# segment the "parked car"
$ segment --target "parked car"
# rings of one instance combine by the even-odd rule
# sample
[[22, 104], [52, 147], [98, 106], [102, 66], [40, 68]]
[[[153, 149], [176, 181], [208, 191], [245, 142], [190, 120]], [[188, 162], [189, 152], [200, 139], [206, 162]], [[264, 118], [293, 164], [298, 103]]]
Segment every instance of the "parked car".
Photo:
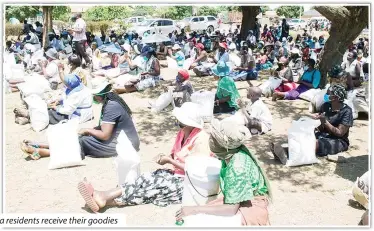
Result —
[[142, 36], [148, 31], [152, 34], [154, 33], [153, 32], [167, 35], [172, 32], [176, 30], [178, 31], [178, 27], [176, 25], [175, 21], [174, 21], [170, 19], [158, 18], [156, 19], [147, 19], [138, 25], [132, 27], [128, 29], [128, 31], [132, 31], [137, 33], [141, 36]]
[[137, 25], [141, 23], [146, 20], [146, 17], [142, 16], [134, 16], [136, 17], [132, 17], [124, 19], [124, 23], [133, 25]]
[[307, 21], [302, 19], [291, 19], [288, 23], [290, 27], [291, 30], [295, 30], [299, 31], [305, 28], [306, 28], [307, 24]]
[[196, 31], [207, 30], [209, 33], [212, 32], [219, 27], [218, 20], [216, 17], [212, 16], [196, 16], [192, 17], [187, 17], [178, 23], [178, 27], [181, 29], [188, 27], [189, 27], [191, 31]]

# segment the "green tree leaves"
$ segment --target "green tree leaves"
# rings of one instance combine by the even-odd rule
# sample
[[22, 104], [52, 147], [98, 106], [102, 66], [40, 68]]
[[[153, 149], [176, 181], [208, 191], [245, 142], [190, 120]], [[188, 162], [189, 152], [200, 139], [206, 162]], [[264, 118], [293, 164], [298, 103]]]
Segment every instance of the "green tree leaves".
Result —
[[126, 6], [96, 6], [92, 8], [91, 8], [85, 12], [85, 16], [87, 20], [96, 21], [108, 21], [116, 19], [121, 19], [129, 17], [131, 13], [131, 11], [130, 7]]
[[22, 22], [23, 21], [27, 18], [31, 18], [36, 17], [36, 16], [39, 11], [39, 6], [6, 6], [5, 12], [6, 20], [8, 20], [11, 18], [16, 18], [20, 21]]
[[277, 15], [282, 16], [284, 16], [286, 18], [297, 18], [301, 15], [303, 15], [304, 9], [302, 6], [280, 6], [282, 7], [278, 7], [276, 10]]

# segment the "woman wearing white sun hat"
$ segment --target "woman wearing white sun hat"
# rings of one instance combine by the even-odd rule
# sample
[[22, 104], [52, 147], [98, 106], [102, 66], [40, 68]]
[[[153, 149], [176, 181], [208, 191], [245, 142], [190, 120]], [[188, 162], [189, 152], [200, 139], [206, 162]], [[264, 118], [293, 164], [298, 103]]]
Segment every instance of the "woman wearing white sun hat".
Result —
[[185, 158], [192, 155], [203, 155], [207, 156], [212, 155], [209, 146], [209, 135], [202, 130], [203, 126], [203, 122], [199, 114], [199, 105], [189, 102], [182, 104], [182, 107], [174, 109], [173, 114], [176, 118], [181, 129], [178, 134], [173, 148], [170, 155], [166, 156], [162, 155], [157, 156], [156, 162], [161, 165], [170, 164], [174, 167], [170, 169], [159, 169], [153, 172], [147, 172], [140, 175], [135, 184], [125, 184], [113, 189], [106, 191], [96, 191], [93, 187], [86, 179], [78, 184], [78, 188], [83, 198], [88, 206], [93, 212], [97, 212], [102, 208], [108, 206], [129, 206], [153, 203], [158, 206], [167, 206], [171, 204], [181, 204], [183, 192], [184, 168]]
[[177, 64], [179, 67], [183, 67], [184, 62], [185, 58], [185, 56], [183, 52], [181, 51], [181, 47], [177, 44], [175, 44], [172, 48], [172, 53], [170, 55], [172, 59], [176, 60]]

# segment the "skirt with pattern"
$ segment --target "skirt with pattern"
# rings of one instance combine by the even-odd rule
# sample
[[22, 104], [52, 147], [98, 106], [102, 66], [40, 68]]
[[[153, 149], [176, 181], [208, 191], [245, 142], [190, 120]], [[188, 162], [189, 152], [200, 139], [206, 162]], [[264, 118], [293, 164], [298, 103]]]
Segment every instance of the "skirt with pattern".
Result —
[[173, 204], [180, 204], [182, 200], [183, 190], [183, 182], [184, 178], [179, 176], [174, 175], [173, 171], [165, 169], [159, 169], [154, 172], [150, 172], [141, 174], [135, 182], [134, 184], [125, 184], [121, 185], [122, 191], [122, 195], [114, 200], [119, 205], [123, 205], [128, 206], [146, 204], [152, 204], [163, 207]]

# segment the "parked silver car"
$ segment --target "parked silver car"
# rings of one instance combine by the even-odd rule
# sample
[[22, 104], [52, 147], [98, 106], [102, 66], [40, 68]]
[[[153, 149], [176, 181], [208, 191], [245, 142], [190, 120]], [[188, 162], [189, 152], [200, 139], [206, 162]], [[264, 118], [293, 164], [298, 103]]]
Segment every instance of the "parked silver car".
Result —
[[153, 34], [153, 32], [162, 34], [167, 35], [172, 32], [176, 30], [178, 31], [178, 27], [176, 25], [175, 21], [174, 21], [170, 19], [158, 18], [156, 19], [147, 19], [138, 25], [132, 27], [128, 29], [128, 31], [132, 31], [137, 33], [141, 36], [143, 36], [148, 30], [150, 34]]
[[187, 17], [177, 23], [178, 27], [181, 29], [188, 27], [190, 27], [190, 30], [193, 31], [198, 31], [207, 30], [209, 33], [212, 32], [216, 29], [218, 29], [219, 26], [217, 18], [213, 16], [195, 16], [191, 17]]

